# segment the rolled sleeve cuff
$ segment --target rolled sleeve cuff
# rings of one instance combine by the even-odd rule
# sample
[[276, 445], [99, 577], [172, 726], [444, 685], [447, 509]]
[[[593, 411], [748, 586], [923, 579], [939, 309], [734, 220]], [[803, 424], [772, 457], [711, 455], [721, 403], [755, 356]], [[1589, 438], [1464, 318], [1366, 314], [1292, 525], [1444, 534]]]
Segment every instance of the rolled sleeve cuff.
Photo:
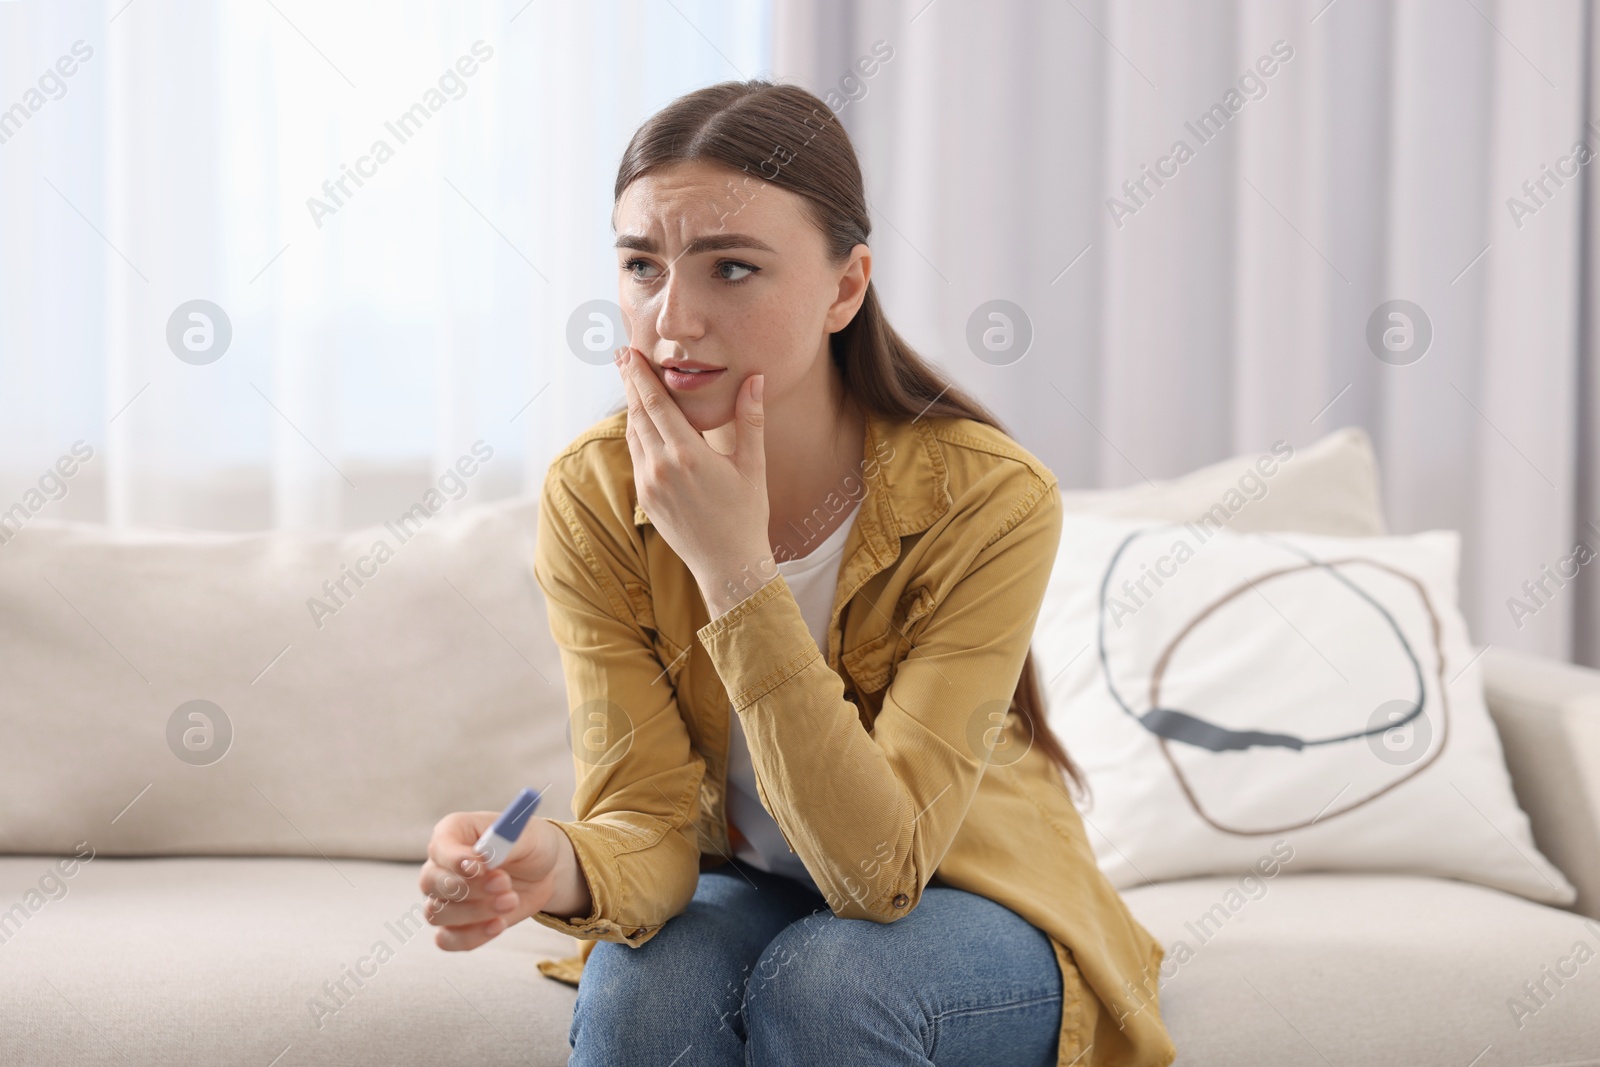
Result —
[[740, 712], [822, 657], [820, 650], [784, 577], [780, 573], [750, 596], [697, 630], [697, 636], [719, 674], [734, 709]]
[[615, 901], [615, 888], [608, 882], [606, 872], [611, 871], [612, 855], [605, 828], [577, 821], [549, 820], [567, 835], [573, 846], [575, 856], [589, 887], [593, 908], [588, 916], [564, 919], [542, 911], [534, 913], [532, 918], [541, 924], [579, 939], [622, 942], [636, 947], [648, 941], [661, 926], [641, 926], [625, 928], [607, 916], [616, 916], [623, 901]]

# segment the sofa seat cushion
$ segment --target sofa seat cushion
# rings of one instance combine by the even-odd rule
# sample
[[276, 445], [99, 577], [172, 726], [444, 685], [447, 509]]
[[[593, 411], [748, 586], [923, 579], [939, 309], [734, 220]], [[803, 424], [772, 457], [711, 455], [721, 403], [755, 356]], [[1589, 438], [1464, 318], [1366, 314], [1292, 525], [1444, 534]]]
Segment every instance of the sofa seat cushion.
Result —
[[[561, 1066], [576, 990], [538, 974], [536, 960], [573, 951], [570, 938], [525, 921], [471, 953], [442, 952], [421, 917], [416, 864], [333, 858], [93, 858], [62, 879], [54, 856], [0, 856], [0, 1010], [8, 1021], [0, 1059], [25, 1047], [32, 1064], [231, 1063], [302, 1065], [373, 1063], [426, 1067], [445, 1062]], [[1411, 875], [1281, 874], [1271, 879], [1205, 878], [1153, 884], [1123, 891], [1132, 911], [1166, 947], [1160, 1006], [1179, 1052], [1177, 1067], [1321, 1064], [1469, 1063], [1488, 1048], [1476, 1065], [1579, 1063], [1600, 1047], [1600, 922], [1476, 885]]]
[[93, 858], [62, 879], [54, 856], [0, 856], [0, 1016], [7, 1020], [0, 1042], [0, 1063], [26, 1049], [29, 1064], [276, 1064], [280, 1067], [367, 1063], [422, 1067], [459, 1063], [554, 1067], [568, 1062], [567, 1038], [576, 991], [538, 973], [536, 960], [573, 951], [573, 940], [536, 923], [522, 922], [476, 950], [448, 953], [434, 944], [435, 929], [423, 919], [419, 864], [335, 858]]
[[1272, 879], [1212, 877], [1151, 884], [1123, 891], [1132, 912], [1168, 949], [1161, 976], [1160, 1007], [1178, 1051], [1177, 1067], [1280, 1067], [1287, 1064], [1423, 1064], [1492, 1065], [1589, 1063], [1600, 1049], [1600, 921], [1474, 884], [1419, 876], [1342, 873], [1283, 873]]

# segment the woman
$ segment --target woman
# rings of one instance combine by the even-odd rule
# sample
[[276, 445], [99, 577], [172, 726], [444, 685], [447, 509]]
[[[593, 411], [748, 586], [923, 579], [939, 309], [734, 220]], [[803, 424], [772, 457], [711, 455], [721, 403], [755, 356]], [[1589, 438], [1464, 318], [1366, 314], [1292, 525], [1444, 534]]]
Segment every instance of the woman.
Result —
[[534, 819], [502, 869], [483, 871], [470, 848], [497, 811], [453, 813], [435, 828], [421, 882], [442, 949], [471, 950], [526, 917], [582, 940], [580, 955], [538, 966], [580, 989], [569, 1036], [575, 1064], [1169, 1064], [1176, 1055], [1159, 1016], [1156, 983], [1163, 952], [1100, 873], [1062, 776], [1083, 780], [1047, 727], [1028, 645], [1061, 533], [1057, 480], [982, 408], [923, 362], [887, 324], [871, 283], [870, 223], [853, 146], [821, 100], [793, 85], [729, 82], [687, 94], [654, 116], [631, 139], [614, 188], [621, 303], [632, 333], [617, 362], [627, 402], [556, 457], [545, 480], [534, 561], [568, 684], [577, 779], [573, 821]]

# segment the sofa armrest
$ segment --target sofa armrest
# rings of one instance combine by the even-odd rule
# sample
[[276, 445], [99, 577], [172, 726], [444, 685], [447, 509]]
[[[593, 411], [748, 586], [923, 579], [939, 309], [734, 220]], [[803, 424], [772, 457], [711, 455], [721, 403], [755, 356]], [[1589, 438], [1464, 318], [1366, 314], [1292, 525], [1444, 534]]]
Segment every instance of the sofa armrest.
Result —
[[1536, 846], [1577, 888], [1578, 896], [1571, 910], [1600, 919], [1600, 671], [1491, 646], [1483, 655], [1485, 698], [1499, 733], [1517, 801], [1529, 817]]

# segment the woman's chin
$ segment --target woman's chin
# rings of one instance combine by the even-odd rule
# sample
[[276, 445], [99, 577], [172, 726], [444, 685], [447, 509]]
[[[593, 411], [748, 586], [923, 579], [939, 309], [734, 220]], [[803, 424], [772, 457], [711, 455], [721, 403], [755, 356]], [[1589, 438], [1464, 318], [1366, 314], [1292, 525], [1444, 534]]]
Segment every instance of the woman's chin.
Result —
[[689, 397], [680, 395], [675, 398], [679, 407], [686, 419], [695, 430], [702, 433], [725, 425], [734, 418], [733, 406], [725, 400], [716, 400], [711, 398]]

